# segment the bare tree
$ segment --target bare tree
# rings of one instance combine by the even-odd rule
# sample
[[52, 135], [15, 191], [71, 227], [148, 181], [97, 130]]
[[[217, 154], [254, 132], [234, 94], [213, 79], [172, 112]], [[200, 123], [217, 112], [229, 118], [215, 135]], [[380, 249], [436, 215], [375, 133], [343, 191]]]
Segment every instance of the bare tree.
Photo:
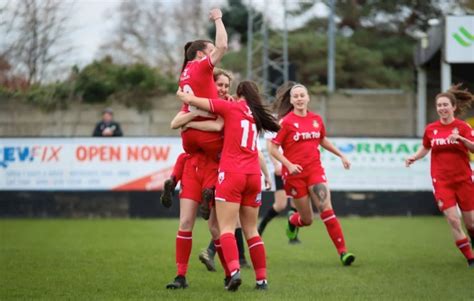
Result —
[[101, 45], [101, 55], [111, 55], [115, 60], [123, 63], [140, 62], [159, 67], [166, 72], [174, 74], [179, 70], [179, 63], [182, 58], [182, 52], [183, 46], [186, 41], [205, 37], [207, 27], [209, 23], [207, 19], [207, 12], [208, 8], [202, 0], [189, 1], [181, 0], [173, 3], [158, 1], [144, 1], [132, 0], [130, 1], [122, 2], [118, 10], [120, 16], [119, 21], [110, 40]]
[[0, 55], [4, 57], [14, 66], [13, 71], [25, 75], [29, 84], [39, 82], [44, 79], [61, 60], [66, 55], [72, 50], [72, 47], [66, 45], [65, 36], [71, 32], [68, 24], [70, 17], [70, 11], [59, 0], [21, 0], [8, 3], [0, 9], [3, 22], [0, 23], [0, 32], [5, 38], [0, 44]]

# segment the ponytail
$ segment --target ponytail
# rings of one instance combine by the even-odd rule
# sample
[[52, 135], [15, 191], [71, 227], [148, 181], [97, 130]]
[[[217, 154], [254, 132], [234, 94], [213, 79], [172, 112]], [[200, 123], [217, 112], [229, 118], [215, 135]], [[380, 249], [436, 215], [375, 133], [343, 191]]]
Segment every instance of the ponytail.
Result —
[[189, 60], [188, 59], [186, 54], [190, 46], [191, 46], [193, 42], [189, 41], [191, 42], [187, 42], [184, 47], [184, 59], [181, 71], [181, 73], [183, 72]]
[[286, 82], [279, 87], [276, 92], [276, 99], [273, 106], [273, 110], [277, 113], [277, 118], [280, 119], [284, 117], [286, 115], [293, 110], [293, 106], [290, 101], [292, 88], [296, 85], [296, 83], [292, 81], [288, 81], [290, 82]]
[[236, 93], [238, 97], [244, 97], [248, 106], [252, 112], [257, 128], [258, 132], [260, 132], [263, 130], [273, 132], [277, 132], [280, 128], [280, 127], [275, 118], [271, 113], [267, 106], [264, 105], [260, 96], [257, 85], [251, 81], [243, 81], [238, 85]]
[[197, 51], [204, 51], [206, 48], [208, 43], [212, 43], [211, 41], [207, 40], [196, 40], [191, 42], [187, 42], [184, 47], [184, 59], [182, 68], [181, 72], [183, 72], [188, 62], [195, 59], [196, 57]]
[[446, 92], [441, 93], [437, 95], [435, 99], [437, 101], [441, 97], [445, 97], [449, 99], [452, 105], [456, 107], [454, 114], [456, 116], [462, 115], [468, 111], [474, 101], [474, 95], [466, 89], [461, 89], [462, 84], [460, 83], [450, 87]]

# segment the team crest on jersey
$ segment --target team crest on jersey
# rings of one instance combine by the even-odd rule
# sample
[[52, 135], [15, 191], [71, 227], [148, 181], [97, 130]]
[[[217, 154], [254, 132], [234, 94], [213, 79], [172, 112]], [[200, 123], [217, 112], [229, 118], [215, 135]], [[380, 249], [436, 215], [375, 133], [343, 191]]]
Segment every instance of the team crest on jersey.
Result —
[[319, 127], [319, 123], [315, 120], [313, 122], [313, 126], [314, 128], [318, 128]]
[[219, 172], [218, 176], [218, 180], [219, 184], [222, 184], [223, 180], [224, 182], [225, 177], [225, 173], [223, 172]]
[[452, 130], [452, 134], [459, 134], [459, 131], [457, 127], [456, 127]]
[[434, 135], [437, 135], [438, 131], [439, 130], [434, 129], [436, 130], [433, 130]]
[[294, 123], [294, 126], [297, 128], [299, 128], [299, 123]]

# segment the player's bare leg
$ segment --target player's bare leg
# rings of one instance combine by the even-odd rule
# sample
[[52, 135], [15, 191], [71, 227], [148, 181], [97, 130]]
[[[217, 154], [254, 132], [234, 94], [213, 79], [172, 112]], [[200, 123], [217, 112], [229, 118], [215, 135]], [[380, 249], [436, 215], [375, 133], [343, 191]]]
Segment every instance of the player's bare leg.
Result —
[[336, 248], [343, 266], [350, 266], [355, 259], [355, 255], [347, 251], [345, 244], [345, 241], [341, 226], [332, 207], [330, 190], [326, 183], [320, 183], [307, 187], [312, 200], [319, 212], [321, 219], [325, 225], [328, 233]]

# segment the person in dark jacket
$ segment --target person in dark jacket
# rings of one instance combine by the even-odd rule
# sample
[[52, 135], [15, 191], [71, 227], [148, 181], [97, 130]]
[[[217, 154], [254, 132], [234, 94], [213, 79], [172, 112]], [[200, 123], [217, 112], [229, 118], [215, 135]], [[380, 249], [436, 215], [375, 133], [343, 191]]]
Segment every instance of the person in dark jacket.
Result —
[[123, 136], [123, 132], [122, 131], [119, 123], [114, 121], [113, 120], [113, 110], [110, 108], [106, 108], [103, 112], [102, 119], [103, 120], [97, 123], [93, 133], [93, 136], [98, 137], [112, 137]]

